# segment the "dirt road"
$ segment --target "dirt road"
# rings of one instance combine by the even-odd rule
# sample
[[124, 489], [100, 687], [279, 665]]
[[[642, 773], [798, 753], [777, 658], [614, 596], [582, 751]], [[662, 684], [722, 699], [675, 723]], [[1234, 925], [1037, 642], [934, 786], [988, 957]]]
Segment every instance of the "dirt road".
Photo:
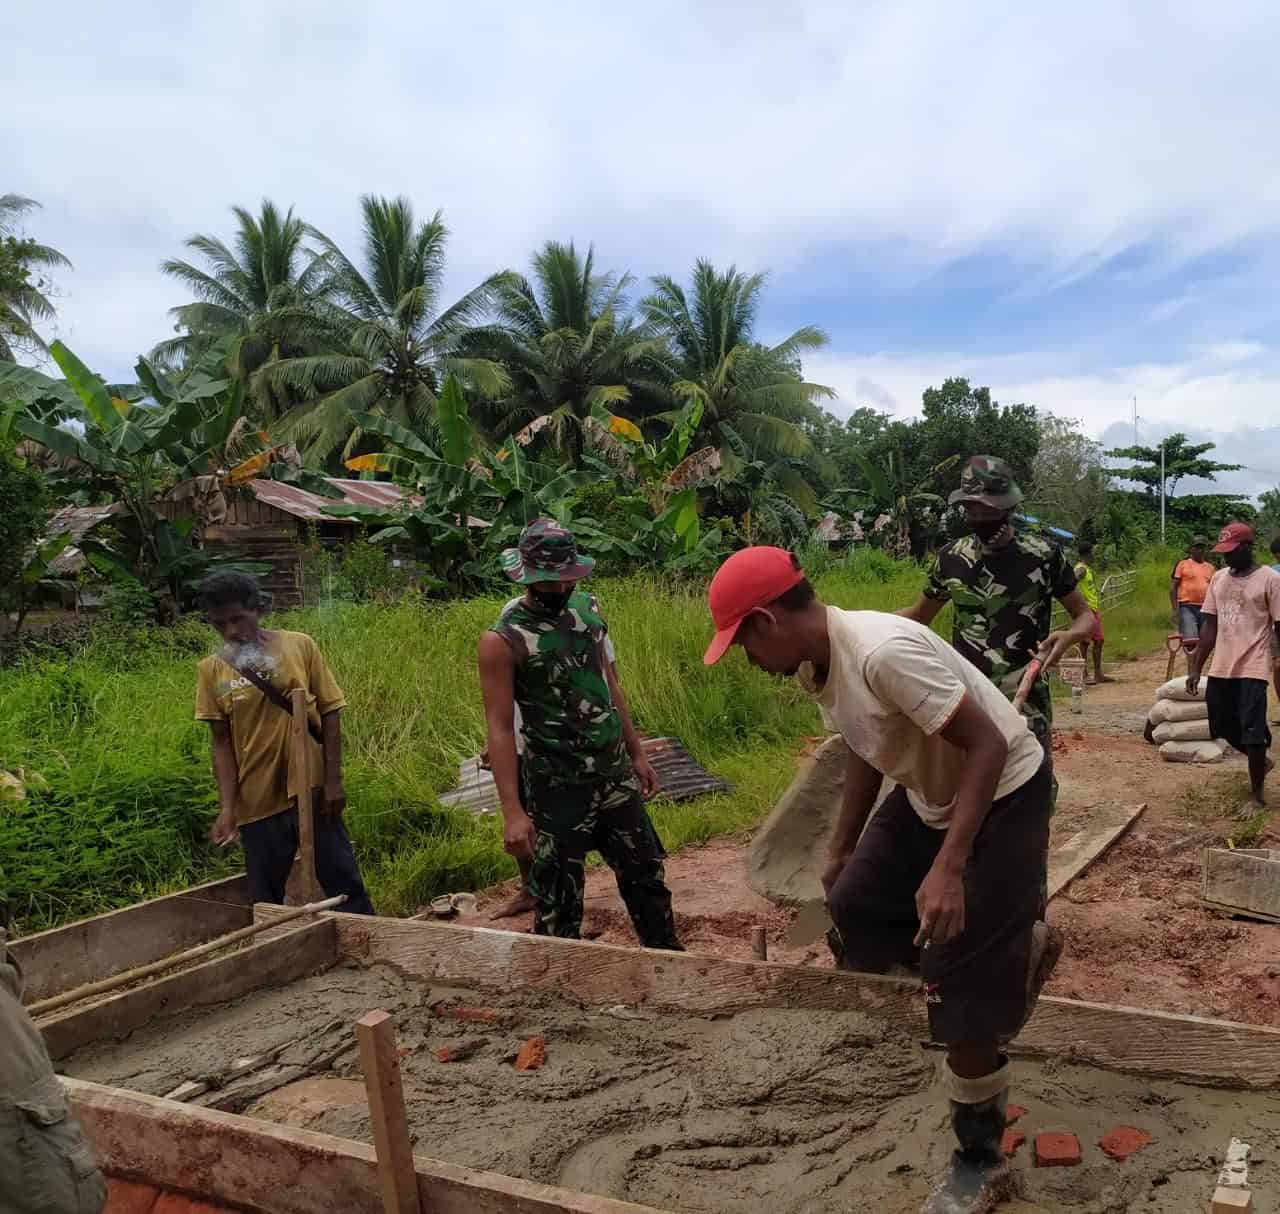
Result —
[[[1067, 931], [1068, 948], [1047, 990], [1065, 996], [1280, 1026], [1280, 927], [1225, 918], [1198, 908], [1201, 850], [1239, 832], [1242, 824], [1234, 815], [1247, 794], [1244, 763], [1238, 756], [1212, 768], [1164, 763], [1141, 735], [1147, 712], [1164, 675], [1164, 654], [1115, 667], [1116, 683], [1088, 689], [1082, 714], [1072, 714], [1065, 703], [1058, 706], [1054, 758], [1061, 789], [1051, 848], [1118, 807], [1147, 803], [1148, 808], [1131, 833], [1052, 902], [1049, 918]], [[747, 838], [733, 838], [682, 851], [667, 862], [681, 937], [691, 950], [748, 958], [752, 925], [765, 924], [772, 958], [805, 964], [830, 965], [825, 943], [789, 949], [786, 942], [793, 915], [753, 893], [746, 877]], [[584, 933], [615, 943], [634, 943], [634, 935], [607, 868], [589, 870]], [[513, 891], [505, 885], [482, 895], [474, 922], [488, 924], [488, 914]], [[1257, 846], [1280, 846], [1280, 814], [1275, 815]], [[1273, 799], [1280, 806], [1280, 774], [1273, 778]], [[521, 920], [493, 924], [519, 928]]]

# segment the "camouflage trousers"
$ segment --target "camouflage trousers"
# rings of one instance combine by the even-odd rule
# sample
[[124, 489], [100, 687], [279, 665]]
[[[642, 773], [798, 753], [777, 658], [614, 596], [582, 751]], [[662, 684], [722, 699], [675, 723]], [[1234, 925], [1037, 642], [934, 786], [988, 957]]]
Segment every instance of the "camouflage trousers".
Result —
[[580, 939], [583, 910], [586, 853], [596, 849], [615, 874], [617, 886], [641, 944], [651, 948], [682, 950], [675, 928], [670, 892], [663, 877], [665, 852], [645, 808], [635, 780], [544, 787], [526, 786], [524, 804], [538, 832], [527, 888], [535, 903], [534, 933]]

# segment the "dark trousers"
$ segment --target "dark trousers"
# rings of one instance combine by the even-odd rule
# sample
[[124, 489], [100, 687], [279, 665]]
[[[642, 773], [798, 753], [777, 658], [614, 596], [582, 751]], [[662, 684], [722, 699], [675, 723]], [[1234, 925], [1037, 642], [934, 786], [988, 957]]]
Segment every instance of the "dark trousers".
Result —
[[[297, 809], [290, 809], [241, 827], [240, 832], [251, 895], [254, 902], [284, 904], [287, 880], [300, 844]], [[345, 913], [374, 914], [374, 910], [363, 883], [350, 838], [341, 819], [318, 811], [313, 813], [316, 876], [327, 897], [346, 894], [348, 900], [338, 909]]]
[[536, 904], [534, 934], [580, 939], [584, 902], [586, 853], [596, 849], [614, 872], [619, 893], [643, 947], [683, 951], [675, 929], [670, 893], [663, 874], [665, 853], [634, 780], [526, 790], [526, 807], [538, 833], [527, 887]]
[[1014, 792], [994, 802], [977, 835], [964, 874], [966, 924], [962, 934], [944, 944], [917, 949], [912, 941], [920, 928], [914, 897], [940, 851], [945, 831], [929, 827], [914, 812], [902, 787], [896, 788], [875, 813], [827, 898], [845, 968], [881, 974], [896, 964], [919, 964], [925, 987], [933, 1039], [947, 1045], [967, 1045], [1005, 1039], [1020, 1025], [1026, 1007], [1032, 928], [1039, 915], [1045, 871], [1052, 788], [1052, 763], [1047, 758], [1037, 774]]

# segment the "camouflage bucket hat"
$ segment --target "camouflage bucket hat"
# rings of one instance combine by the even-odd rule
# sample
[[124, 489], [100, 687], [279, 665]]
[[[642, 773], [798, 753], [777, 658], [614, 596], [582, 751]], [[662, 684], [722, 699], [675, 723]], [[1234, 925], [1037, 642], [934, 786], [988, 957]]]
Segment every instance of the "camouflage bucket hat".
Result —
[[579, 554], [573, 534], [553, 520], [544, 518], [530, 523], [521, 534], [516, 548], [505, 549], [500, 558], [501, 568], [512, 581], [522, 584], [550, 581], [575, 581], [586, 577], [594, 570], [594, 558]]
[[954, 505], [970, 502], [986, 505], [994, 509], [1004, 510], [1013, 509], [1023, 501], [1023, 495], [1013, 478], [1012, 471], [1005, 461], [991, 456], [981, 455], [971, 457], [962, 472], [960, 487], [949, 496], [949, 504]]

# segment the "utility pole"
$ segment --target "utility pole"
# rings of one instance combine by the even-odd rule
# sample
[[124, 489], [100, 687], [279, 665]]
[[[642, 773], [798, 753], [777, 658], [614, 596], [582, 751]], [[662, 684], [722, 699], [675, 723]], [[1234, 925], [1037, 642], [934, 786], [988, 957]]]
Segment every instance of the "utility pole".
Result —
[[1137, 408], [1137, 398], [1135, 394], [1133, 398], [1133, 405], [1132, 409], [1134, 438], [1134, 446], [1137, 447], [1139, 443], [1139, 431], [1138, 424], [1139, 420]]
[[1165, 441], [1162, 437], [1160, 447], [1161, 493], [1161, 532], [1162, 546], [1166, 540], [1166, 472], [1165, 449]]

